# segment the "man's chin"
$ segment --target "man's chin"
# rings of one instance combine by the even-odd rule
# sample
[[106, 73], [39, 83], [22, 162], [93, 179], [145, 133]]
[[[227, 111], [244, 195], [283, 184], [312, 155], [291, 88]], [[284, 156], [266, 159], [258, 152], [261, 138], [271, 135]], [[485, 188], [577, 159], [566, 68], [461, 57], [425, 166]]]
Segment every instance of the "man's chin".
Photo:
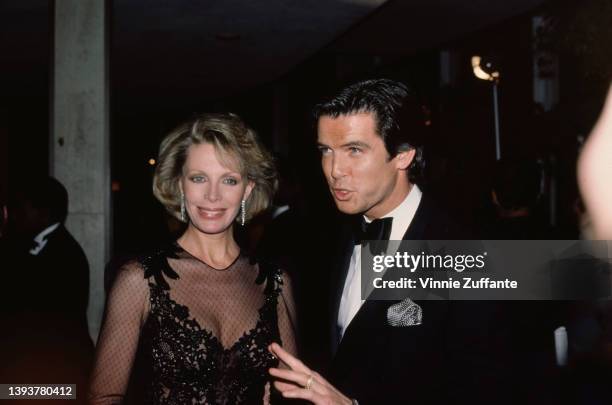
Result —
[[343, 201], [335, 200], [336, 206], [338, 210], [345, 214], [352, 215], [358, 214], [362, 212], [355, 204], [353, 204], [349, 201]]

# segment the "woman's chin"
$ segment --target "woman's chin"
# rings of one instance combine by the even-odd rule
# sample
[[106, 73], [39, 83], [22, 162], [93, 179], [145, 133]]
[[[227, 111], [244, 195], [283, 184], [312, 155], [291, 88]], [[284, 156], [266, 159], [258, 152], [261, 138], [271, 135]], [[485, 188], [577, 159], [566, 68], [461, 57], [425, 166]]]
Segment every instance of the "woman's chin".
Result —
[[230, 229], [232, 224], [231, 221], [221, 221], [217, 220], [213, 221], [209, 220], [200, 220], [192, 224], [201, 232], [208, 234], [219, 234], [224, 232]]

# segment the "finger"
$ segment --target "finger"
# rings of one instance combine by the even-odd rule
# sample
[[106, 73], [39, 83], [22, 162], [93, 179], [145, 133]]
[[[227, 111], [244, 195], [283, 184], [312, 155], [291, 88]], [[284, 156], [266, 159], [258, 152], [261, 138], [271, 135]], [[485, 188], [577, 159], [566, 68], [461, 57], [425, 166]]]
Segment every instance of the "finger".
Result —
[[283, 392], [288, 390], [301, 389], [311, 390], [318, 394], [325, 396], [330, 392], [327, 386], [327, 381], [315, 373], [305, 376], [302, 374], [290, 370], [280, 369], [270, 369], [270, 374], [283, 380], [274, 381], [282, 384]]
[[303, 373], [291, 370], [285, 369], [272, 368], [268, 371], [272, 376], [286, 380], [297, 384], [302, 387], [305, 387], [309, 380], [312, 375], [307, 375]]
[[311, 402], [316, 405], [323, 403], [323, 398], [319, 395], [311, 390], [301, 389], [296, 389], [292, 390], [286, 391], [282, 393], [283, 397], [287, 398], [298, 399], [303, 399]]
[[301, 389], [301, 387], [293, 383], [289, 383], [280, 381], [274, 381], [273, 384], [276, 389], [280, 392], [282, 393], [289, 390], [300, 389]]
[[304, 365], [301, 361], [284, 350], [281, 346], [276, 343], [272, 343], [269, 347], [270, 352], [279, 358], [283, 362], [289, 366], [293, 370], [307, 374], [311, 374], [310, 369]]

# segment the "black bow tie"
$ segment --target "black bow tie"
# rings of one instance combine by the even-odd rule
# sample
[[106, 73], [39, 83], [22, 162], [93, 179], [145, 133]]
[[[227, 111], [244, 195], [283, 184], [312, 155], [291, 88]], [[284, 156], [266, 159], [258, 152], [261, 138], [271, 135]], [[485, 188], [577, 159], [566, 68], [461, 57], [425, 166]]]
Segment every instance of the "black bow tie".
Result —
[[355, 236], [355, 244], [362, 244], [363, 241], [370, 240], [389, 240], [390, 235], [391, 233], [393, 218], [391, 217], [376, 219], [368, 224], [362, 216], [361, 222], [357, 228]]

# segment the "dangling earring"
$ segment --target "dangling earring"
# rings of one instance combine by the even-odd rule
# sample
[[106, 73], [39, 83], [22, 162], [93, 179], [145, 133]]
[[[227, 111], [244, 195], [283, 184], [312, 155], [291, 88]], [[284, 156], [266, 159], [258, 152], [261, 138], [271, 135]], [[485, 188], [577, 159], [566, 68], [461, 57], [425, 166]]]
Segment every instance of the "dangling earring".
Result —
[[241, 225], [243, 226], [245, 225], [246, 213], [246, 204], [244, 199], [242, 199], [241, 204]]
[[183, 192], [181, 190], [181, 220], [184, 222], [188, 221], [187, 220], [186, 210], [185, 203], [185, 197]]

